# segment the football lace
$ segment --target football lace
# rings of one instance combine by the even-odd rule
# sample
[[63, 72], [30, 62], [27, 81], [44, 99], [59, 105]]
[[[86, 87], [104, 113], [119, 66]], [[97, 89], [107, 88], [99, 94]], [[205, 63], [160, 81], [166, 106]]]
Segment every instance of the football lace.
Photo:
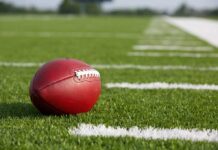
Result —
[[87, 69], [85, 70], [81, 70], [75, 71], [75, 74], [78, 79], [86, 78], [95, 77], [100, 77], [100, 74], [97, 70], [93, 69]]

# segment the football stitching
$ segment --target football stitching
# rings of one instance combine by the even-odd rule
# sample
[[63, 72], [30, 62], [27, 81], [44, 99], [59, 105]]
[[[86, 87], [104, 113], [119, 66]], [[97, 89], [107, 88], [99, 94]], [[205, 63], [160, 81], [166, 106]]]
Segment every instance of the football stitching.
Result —
[[100, 77], [100, 74], [97, 70], [93, 69], [85, 69], [81, 70], [75, 71], [75, 76], [79, 79], [89, 78], [96, 77]]

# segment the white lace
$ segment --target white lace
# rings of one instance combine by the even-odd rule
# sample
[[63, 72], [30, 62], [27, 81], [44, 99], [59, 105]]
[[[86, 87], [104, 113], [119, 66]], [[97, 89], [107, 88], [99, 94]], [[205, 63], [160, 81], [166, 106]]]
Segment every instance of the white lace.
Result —
[[96, 77], [100, 77], [100, 74], [97, 70], [93, 69], [89, 69], [85, 70], [81, 70], [75, 71], [76, 78], [77, 76], [79, 79], [83, 78]]

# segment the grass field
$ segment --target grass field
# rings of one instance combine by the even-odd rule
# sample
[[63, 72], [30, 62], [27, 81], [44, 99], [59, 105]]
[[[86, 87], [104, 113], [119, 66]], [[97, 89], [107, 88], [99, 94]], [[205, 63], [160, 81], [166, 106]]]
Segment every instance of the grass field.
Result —
[[[0, 149], [218, 149], [218, 143], [205, 141], [201, 142], [197, 142], [181, 140], [152, 140], [138, 139], [131, 137], [85, 137], [70, 135], [68, 129], [77, 126], [82, 123], [101, 124], [114, 127], [118, 126], [128, 128], [133, 126], [137, 126], [141, 128], [152, 126], [158, 128], [172, 128], [191, 129], [195, 128], [202, 129], [213, 129], [218, 130], [218, 92], [209, 90], [182, 90], [178, 89], [152, 90], [137, 90], [113, 88], [111, 89], [106, 88], [105, 84], [121, 82], [140, 83], [160, 82], [175, 83], [208, 84], [213, 84], [218, 85], [218, 71], [182, 70], [157, 70], [117, 69], [97, 69], [101, 72], [102, 86], [102, 94], [96, 106], [88, 113], [75, 116], [43, 116], [32, 106], [28, 93], [28, 89], [30, 81], [38, 67], [26, 67], [0, 66]], [[134, 52], [133, 46], [139, 44], [160, 45], [165, 40], [165, 45], [199, 46], [210, 47], [214, 51], [202, 52], [188, 52], [186, 53], [217, 54], [217, 49], [198, 39], [198, 38], [188, 34], [172, 26], [157, 18], [143, 17], [139, 18], [135, 17], [71, 17], [49, 16], [0, 16], [0, 62], [26, 62], [41, 63], [58, 58], [73, 58], [80, 59], [90, 64], [122, 65], [126, 64], [152, 66], [167, 66], [218, 67], [218, 58], [201, 57], [203, 58], [181, 57], [130, 57], [127, 53]], [[169, 53], [169, 51], [155, 50], [155, 52], [162, 53]], [[143, 51], [144, 53], [153, 52], [153, 49], [147, 51]], [[183, 53], [182, 51], [177, 50], [174, 52]]]

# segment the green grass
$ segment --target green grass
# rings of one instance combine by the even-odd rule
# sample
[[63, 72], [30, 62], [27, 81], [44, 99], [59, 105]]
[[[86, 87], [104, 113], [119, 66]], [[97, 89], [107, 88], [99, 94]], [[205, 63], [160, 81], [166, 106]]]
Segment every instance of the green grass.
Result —
[[[129, 138], [78, 137], [68, 134], [68, 128], [77, 126], [80, 123], [104, 124], [112, 126], [130, 127], [133, 126], [144, 127], [151, 126], [161, 128], [170, 128], [179, 127], [181, 128], [218, 129], [218, 93], [214, 91], [170, 90], [147, 90], [147, 91], [120, 89], [106, 89], [104, 84], [110, 82], [154, 82], [158, 81], [169, 82], [183, 82], [199, 84], [218, 84], [218, 77], [217, 72], [183, 71], [148, 71], [101, 69], [102, 87], [102, 94], [96, 106], [88, 113], [75, 116], [42, 116], [32, 105], [28, 93], [29, 83], [37, 68], [28, 68], [0, 67], [0, 137], [0, 149], [218, 149], [218, 143], [196, 142], [177, 140], [148, 140]], [[138, 43], [140, 39], [149, 39], [149, 36], [143, 37], [143, 31], [149, 28], [153, 18], [103, 17], [67, 17], [53, 16], [49, 18], [38, 16], [31, 16], [27, 17], [17, 16], [0, 16], [0, 61], [17, 62], [45, 62], [52, 59], [63, 57], [74, 58], [83, 60], [91, 64], [128, 64], [151, 65], [186, 65], [199, 67], [204, 66], [218, 66], [217, 58], [202, 58], [198, 59], [190, 58], [169, 58], [129, 57], [125, 54], [132, 51], [132, 46]], [[95, 33], [97, 37], [68, 37], [59, 35], [59, 33], [64, 33], [68, 34], [73, 32]], [[119, 33], [133, 35], [133, 38], [116, 38], [112, 36], [103, 39], [97, 35], [105, 34]], [[29, 36], [24, 36], [28, 32], [38, 33], [41, 32], [50, 32], [55, 35], [51, 37]], [[205, 46], [209, 46], [206, 43], [179, 30], [182, 35]], [[16, 33], [16, 35], [10, 36], [3, 35], [2, 32], [7, 32]], [[156, 38], [163, 38], [167, 35], [160, 35]], [[170, 29], [177, 30], [175, 27], [169, 26]]]

